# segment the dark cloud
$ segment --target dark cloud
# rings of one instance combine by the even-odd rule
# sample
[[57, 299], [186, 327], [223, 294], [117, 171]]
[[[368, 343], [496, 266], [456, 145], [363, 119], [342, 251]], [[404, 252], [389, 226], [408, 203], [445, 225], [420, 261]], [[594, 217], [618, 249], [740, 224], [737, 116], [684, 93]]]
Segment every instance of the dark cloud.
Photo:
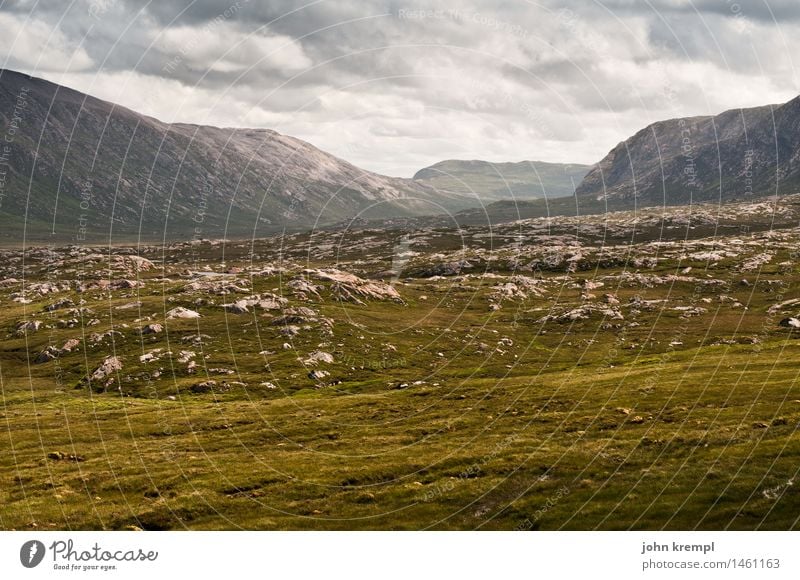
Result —
[[797, 53], [800, 3], [787, 0], [543, 0], [513, 3], [476, 0], [434, 4], [420, 0], [353, 1], [107, 0], [14, 0], [0, 4], [0, 53], [6, 66], [64, 83], [164, 119], [235, 126], [265, 126], [301, 137], [367, 168], [408, 175], [420, 166], [450, 157], [592, 162], [640, 126], [665, 117], [715, 113], [723, 109], [786, 100], [796, 94], [798, 81], [792, 55]]

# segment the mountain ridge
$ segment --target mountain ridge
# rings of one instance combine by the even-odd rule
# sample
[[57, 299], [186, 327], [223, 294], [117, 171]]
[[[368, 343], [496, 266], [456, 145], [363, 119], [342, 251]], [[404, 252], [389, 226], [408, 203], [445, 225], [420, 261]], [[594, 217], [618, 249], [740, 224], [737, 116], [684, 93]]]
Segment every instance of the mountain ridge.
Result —
[[669, 119], [650, 124], [617, 145], [591, 169], [576, 190], [578, 197], [633, 202], [649, 205], [689, 203], [693, 201], [729, 201], [793, 192], [800, 186], [800, 101], [798, 97], [782, 104], [733, 109], [714, 115]]
[[[113, 235], [148, 238], [180, 238], [195, 234], [210, 237], [264, 235], [285, 229], [294, 230], [362, 215], [425, 215], [442, 206], [454, 211], [474, 205], [473, 199], [435, 189], [409, 179], [382, 176], [359, 168], [304, 141], [267, 129], [217, 127], [184, 123], [167, 123], [52, 82], [9, 70], [0, 70], [0, 132], [15, 132], [8, 157], [3, 191], [6, 195], [0, 211], [5, 236], [82, 240], [109, 238]], [[17, 100], [25, 102], [20, 115], [14, 113]]]
[[448, 159], [417, 171], [413, 178], [416, 181], [428, 183], [443, 191], [449, 191], [466, 195], [476, 195], [484, 201], [495, 201], [503, 199], [540, 199], [572, 196], [576, 186], [592, 166], [572, 163], [556, 163], [527, 160], [516, 162], [492, 162], [481, 160], [470, 160]]

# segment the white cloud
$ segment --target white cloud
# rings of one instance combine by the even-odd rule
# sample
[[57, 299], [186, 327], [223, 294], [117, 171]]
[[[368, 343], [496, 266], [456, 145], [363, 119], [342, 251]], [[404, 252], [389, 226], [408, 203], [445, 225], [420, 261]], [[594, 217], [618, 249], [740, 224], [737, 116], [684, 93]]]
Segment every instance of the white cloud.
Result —
[[88, 69], [93, 66], [93, 62], [83, 47], [79, 46], [80, 39], [68, 38], [58, 27], [54, 27], [40, 20], [28, 19], [21, 15], [11, 14], [0, 12], [0, 56], [5, 67], [23, 69], [27, 71], [50, 72], [78, 71]]
[[[494, 160], [597, 161], [619, 142], [649, 123], [671, 117], [718, 113], [726, 109], [787, 101], [798, 93], [798, 77], [792, 56], [800, 53], [800, 11], [781, 1], [786, 18], [775, 23], [749, 5], [742, 19], [709, 0], [695, 0], [698, 12], [679, 0], [581, 2], [577, 0], [543, 0], [537, 3], [501, 4], [487, 0], [463, 0], [460, 15], [400, 19], [396, 2], [323, 2], [291, 14], [292, 2], [245, 3], [225, 21], [209, 24], [230, 5], [228, 0], [204, 0], [173, 21], [187, 4], [165, 0], [139, 14], [133, 4], [114, 2], [95, 27], [87, 28], [85, 6], [71, 12], [54, 1], [35, 13], [38, 19], [26, 25], [19, 14], [0, 11], [0, 47], [17, 67], [164, 120], [242, 127], [269, 127], [305, 140], [368, 169], [409, 176], [421, 167], [446, 158], [467, 157]], [[430, 8], [420, 0], [403, 0], [405, 9]], [[79, 47], [82, 35], [88, 32], [85, 51]]]
[[307, 68], [313, 64], [310, 58], [304, 53], [301, 45], [289, 37], [280, 35], [275, 36], [267, 35], [262, 32], [247, 32], [231, 22], [222, 22], [206, 32], [201, 27], [183, 26], [169, 28], [158, 32], [153, 45], [167, 56], [182, 60], [201, 70], [208, 69], [223, 72], [240, 72], [254, 67], [277, 71], [294, 72]]

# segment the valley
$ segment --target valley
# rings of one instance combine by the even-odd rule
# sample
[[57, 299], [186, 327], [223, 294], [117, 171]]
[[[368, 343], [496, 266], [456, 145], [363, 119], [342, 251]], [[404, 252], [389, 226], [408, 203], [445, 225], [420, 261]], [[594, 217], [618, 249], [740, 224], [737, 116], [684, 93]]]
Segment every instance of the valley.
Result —
[[797, 250], [800, 239], [800, 195], [746, 202], [639, 209], [593, 215], [537, 217], [488, 225], [422, 224], [328, 228], [245, 240], [199, 239], [148, 245], [52, 245], [0, 250], [0, 362], [1, 526], [5, 529], [490, 529], [495, 530], [634, 529], [792, 529], [798, 527], [798, 455], [800, 332]]

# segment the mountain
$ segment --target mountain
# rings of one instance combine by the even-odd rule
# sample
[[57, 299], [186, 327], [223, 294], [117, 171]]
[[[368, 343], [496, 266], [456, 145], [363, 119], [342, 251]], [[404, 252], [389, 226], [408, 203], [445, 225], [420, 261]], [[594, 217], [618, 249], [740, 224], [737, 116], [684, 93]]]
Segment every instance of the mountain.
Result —
[[478, 197], [481, 201], [493, 201], [503, 199], [538, 199], [570, 196], [591, 167], [587, 165], [551, 163], [532, 161], [497, 163], [482, 161], [446, 160], [418, 171], [413, 177], [415, 181], [427, 184], [443, 192], [449, 192]]
[[126, 238], [161, 239], [259, 235], [344, 220], [357, 215], [380, 217], [439, 213], [443, 207], [453, 211], [474, 205], [474, 199], [437, 190], [419, 181], [382, 176], [360, 169], [301, 140], [266, 129], [239, 129], [164, 122], [47, 81], [8, 70], [0, 70], [0, 133], [6, 137], [0, 148], [0, 230], [5, 241], [19, 241], [24, 233], [27, 239], [84, 240], [103, 241]]
[[672, 205], [700, 201], [729, 201], [778, 194], [792, 193], [800, 190], [800, 97], [785, 104], [727, 111], [716, 116], [705, 116], [675, 119], [654, 123], [619, 144], [590, 171], [576, 190], [576, 196], [631, 204], [635, 201], [640, 205]]

